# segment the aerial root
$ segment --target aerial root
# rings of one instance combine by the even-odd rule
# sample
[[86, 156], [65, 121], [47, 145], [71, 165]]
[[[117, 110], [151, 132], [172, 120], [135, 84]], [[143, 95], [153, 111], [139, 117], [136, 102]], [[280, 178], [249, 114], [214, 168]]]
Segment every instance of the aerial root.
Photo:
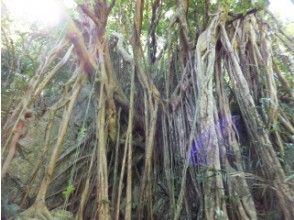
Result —
[[17, 220], [23, 220], [34, 219], [49, 220], [53, 220], [53, 217], [50, 212], [46, 206], [43, 202], [39, 202], [34, 204], [30, 207], [30, 208], [19, 214], [19, 215], [17, 218]]

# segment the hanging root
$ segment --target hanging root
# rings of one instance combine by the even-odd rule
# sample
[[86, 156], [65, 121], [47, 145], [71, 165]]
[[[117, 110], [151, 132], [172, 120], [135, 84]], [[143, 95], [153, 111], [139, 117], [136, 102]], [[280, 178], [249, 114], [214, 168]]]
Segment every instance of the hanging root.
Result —
[[279, 205], [283, 212], [285, 219], [294, 219], [294, 213], [290, 207], [290, 204], [293, 204], [293, 196], [291, 190], [288, 185], [284, 183], [285, 175], [284, 170], [283, 170], [275, 152], [272, 144], [268, 135], [265, 131], [265, 126], [258, 112], [252, 97], [247, 83], [239, 64], [237, 60], [237, 56], [233, 49], [232, 45], [230, 42], [224, 25], [221, 25], [222, 42], [225, 48], [229, 54], [229, 59], [227, 62], [228, 66], [227, 66], [230, 76], [234, 82], [233, 87], [234, 92], [237, 98], [238, 103], [240, 107], [242, 115], [244, 119], [246, 127], [249, 133], [250, 137], [255, 144], [256, 151], [261, 160], [263, 164], [262, 172], [265, 178], [272, 182], [275, 189], [280, 189], [277, 191], [275, 191], [277, 197], [277, 201]]
[[36, 219], [49, 220], [53, 220], [53, 217], [50, 212], [46, 206], [43, 202], [36, 202], [35, 204], [28, 209], [21, 213], [18, 217], [19, 220], [25, 220], [29, 218]]
[[16, 152], [16, 150], [17, 144], [20, 138], [24, 136], [27, 132], [27, 127], [28, 119], [32, 117], [32, 112], [30, 111], [26, 111], [23, 118], [19, 120], [13, 135], [12, 140], [9, 147], [9, 151], [7, 156], [2, 166], [1, 174], [1, 178], [2, 180], [5, 176], [8, 170], [8, 168]]
[[78, 211], [76, 215], [76, 219], [79, 220], [83, 220], [85, 206], [86, 206], [87, 201], [89, 194], [90, 182], [91, 172], [94, 162], [94, 161], [96, 157], [95, 152], [95, 148], [93, 148], [93, 150], [90, 163], [88, 170], [87, 178], [85, 182], [85, 185], [83, 191], [81, 195], [81, 200]]
[[[235, 219], [254, 220], [264, 217], [260, 214], [276, 207], [279, 219], [294, 220], [292, 176], [286, 178], [287, 162], [278, 160], [287, 156], [287, 144], [293, 141], [294, 129], [292, 111], [287, 111], [294, 99], [294, 95], [286, 72], [279, 61], [274, 65], [268, 27], [255, 13], [260, 9], [255, 9], [235, 15], [219, 10], [213, 15], [209, 14], [215, 7], [209, 8], [212, 3], [205, 1], [205, 15], [196, 15], [196, 19], [189, 23], [191, 13], [188, 0], [176, 0], [177, 8], [169, 26], [178, 31], [172, 34], [156, 33], [157, 29], [162, 29], [167, 21], [159, 22], [167, 9], [161, 0], [153, 0], [151, 21], [146, 44], [141, 42], [145, 30], [144, 0], [135, 0], [134, 23], [125, 22], [126, 30], [134, 31], [131, 39], [132, 53], [128, 51], [123, 38], [128, 33], [111, 33], [118, 39], [115, 46], [109, 44], [106, 34], [107, 19], [114, 2], [110, 5], [101, 0], [93, 4], [79, 5], [85, 15], [82, 21], [70, 20], [67, 39], [73, 44], [59, 61], [57, 52], [66, 47], [64, 40], [54, 49], [31, 82], [25, 98], [16, 108], [4, 127], [5, 133], [4, 161], [2, 169], [3, 179], [15, 154], [17, 142], [25, 135], [31, 108], [35, 100], [48, 85], [54, 89], [59, 79], [53, 81], [62, 66], [69, 60], [74, 48], [79, 66], [65, 85], [63, 97], [52, 106], [46, 132], [43, 155], [27, 181], [23, 203], [32, 191], [34, 182], [48, 152], [52, 152], [34, 204], [28, 209], [19, 215], [19, 219], [57, 219], [50, 207], [50, 202], [58, 200], [64, 185], [57, 181], [64, 177], [70, 186], [75, 186], [76, 190], [66, 198], [63, 207], [74, 210], [76, 219], [120, 220], [145, 219]], [[79, 122], [82, 107], [75, 105], [86, 78], [93, 82], [92, 91], [96, 96], [94, 101], [90, 95], [82, 127]], [[96, 127], [84, 138], [83, 142], [69, 148], [60, 155], [63, 144], [69, 133], [70, 139], [78, 133], [77, 138], [80, 143], [80, 131], [85, 132], [88, 122], [90, 128]], [[49, 146], [54, 138], [50, 135], [55, 112], [63, 108], [63, 114], [56, 140], [51, 151]], [[91, 161], [86, 166], [80, 166], [77, 162], [86, 158]], [[147, 45], [149, 59], [145, 59], [142, 45]], [[196, 33], [192, 33], [189, 25], [197, 23]], [[118, 17], [127, 8], [123, 2], [119, 11]], [[86, 115], [93, 102], [93, 115]], [[91, 160], [85, 154], [91, 146]], [[46, 197], [50, 183], [53, 193]], [[72, 132], [67, 132], [73, 118]], [[73, 161], [62, 166], [66, 159]], [[194, 44], [192, 36], [199, 36]], [[118, 109], [117, 104], [122, 108], [122, 115]], [[133, 147], [139, 142], [140, 148]], [[165, 41], [163, 49], [161, 39]], [[78, 172], [85, 172], [80, 177]], [[79, 113], [73, 117], [72, 112]], [[289, 44], [290, 40], [283, 36]]]
[[45, 173], [45, 175], [41, 183], [41, 185], [34, 204], [26, 211], [22, 213], [21, 212], [21, 216], [26, 216], [28, 215], [30, 217], [35, 215], [36, 217], [41, 216], [47, 217], [45, 218], [48, 219], [52, 219], [52, 218], [45, 204], [45, 197], [55, 168], [57, 157], [58, 159], [59, 152], [64, 140], [71, 114], [72, 111], [75, 103], [80, 91], [82, 85], [82, 81], [80, 81], [81, 76], [76, 80], [75, 84], [72, 89], [73, 93], [70, 99], [67, 110], [64, 111], [63, 118], [62, 123], [61, 121], [59, 136], [53, 149], [49, 164]]
[[[7, 135], [8, 134], [7, 138], [5, 138], [6, 142], [3, 148], [3, 153], [7, 147], [8, 146], [13, 135], [13, 133], [19, 124], [20, 120], [24, 118], [26, 118], [28, 109], [32, 109], [32, 106], [36, 99], [40, 95], [42, 91], [59, 71], [62, 66], [64, 66], [70, 57], [73, 47], [70, 47], [67, 51], [63, 58], [61, 59], [51, 71], [47, 72], [40, 72], [39, 75], [36, 74], [38, 77], [38, 80], [32, 80], [31, 84], [32, 84], [28, 91], [27, 90], [26, 95], [25, 97], [13, 113], [9, 120], [8, 119], [6, 123], [4, 126], [5, 132], [3, 132]], [[63, 45], [58, 45], [62, 48], [57, 48], [59, 49], [63, 48]], [[50, 60], [51, 63], [55, 60]], [[44, 66], [43, 68], [40, 69], [44, 69]], [[44, 74], [47, 73], [47, 75]], [[38, 81], [38, 83], [35, 82]]]

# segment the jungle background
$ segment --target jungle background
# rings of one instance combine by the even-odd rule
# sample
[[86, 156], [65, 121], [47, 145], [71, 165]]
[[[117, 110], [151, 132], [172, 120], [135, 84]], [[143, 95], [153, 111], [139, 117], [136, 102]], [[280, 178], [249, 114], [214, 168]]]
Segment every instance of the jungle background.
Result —
[[[274, 16], [269, 9], [269, 1], [199, 0], [82, 0], [77, 0], [70, 9], [61, 1], [56, 1], [61, 14], [61, 20], [54, 26], [43, 26], [36, 22], [28, 24], [13, 18], [8, 6], [9, 1], [1, 1], [1, 188], [1, 219], [175, 219], [198, 219], [202, 220], [241, 219], [294, 220], [293, 162], [294, 154], [294, 58], [294, 26]], [[47, 17], [54, 16], [54, 11], [50, 11]]]

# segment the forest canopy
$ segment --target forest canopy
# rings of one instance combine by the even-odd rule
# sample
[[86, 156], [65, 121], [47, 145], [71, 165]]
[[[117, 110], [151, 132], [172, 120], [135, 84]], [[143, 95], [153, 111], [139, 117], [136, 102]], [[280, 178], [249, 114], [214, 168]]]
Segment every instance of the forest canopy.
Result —
[[[1, 213], [1, 219], [102, 219], [141, 219], [258, 220], [294, 219], [294, 58], [294, 32], [293, 1], [243, 0], [169, 0], [84, 0], [36, 1], [2, 0], [1, 5]], [[278, 8], [284, 8], [285, 12], [277, 13]]]

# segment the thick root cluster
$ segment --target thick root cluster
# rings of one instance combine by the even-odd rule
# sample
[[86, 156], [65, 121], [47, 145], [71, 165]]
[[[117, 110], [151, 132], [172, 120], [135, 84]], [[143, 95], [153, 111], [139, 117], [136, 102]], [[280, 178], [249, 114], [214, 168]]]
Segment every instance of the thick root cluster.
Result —
[[30, 207], [30, 208], [19, 214], [19, 215], [17, 218], [17, 220], [31, 220], [35, 219], [48, 220], [52, 220], [54, 219], [52, 215], [46, 206], [43, 202], [38, 202], [34, 204]]

